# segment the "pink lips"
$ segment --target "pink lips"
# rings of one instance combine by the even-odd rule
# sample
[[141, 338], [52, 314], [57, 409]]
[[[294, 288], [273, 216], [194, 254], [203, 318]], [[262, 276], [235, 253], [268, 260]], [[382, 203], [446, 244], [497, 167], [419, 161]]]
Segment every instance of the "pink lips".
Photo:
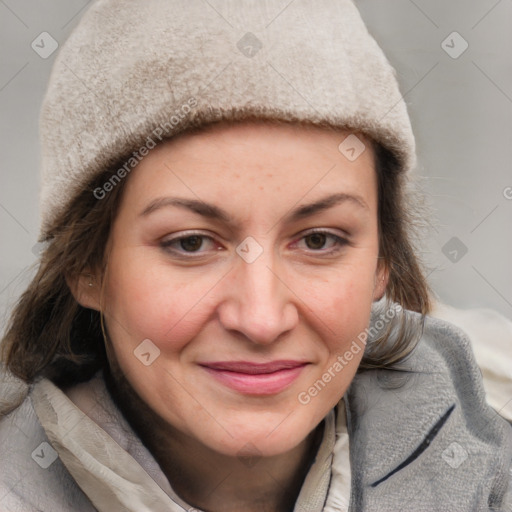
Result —
[[280, 360], [266, 363], [256, 363], [244, 361], [230, 361], [201, 363], [200, 365], [216, 379], [225, 385], [243, 394], [258, 395], [270, 395], [278, 393], [290, 385], [300, 374], [307, 362], [288, 360]]

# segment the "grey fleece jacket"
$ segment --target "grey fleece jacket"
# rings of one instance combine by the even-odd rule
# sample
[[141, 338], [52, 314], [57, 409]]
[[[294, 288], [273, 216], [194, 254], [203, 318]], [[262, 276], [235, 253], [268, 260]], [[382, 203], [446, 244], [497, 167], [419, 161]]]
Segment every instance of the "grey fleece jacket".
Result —
[[[454, 511], [512, 511], [512, 426], [486, 403], [481, 377], [467, 338], [459, 329], [444, 321], [427, 317], [422, 338], [406, 365], [409, 371], [402, 373], [374, 369], [357, 375], [344, 397], [346, 408], [346, 426], [349, 434], [351, 475], [350, 512], [369, 511]], [[46, 431], [41, 425], [68, 411], [48, 410], [41, 389], [57, 389], [46, 380], [28, 388], [4, 372], [0, 386], [0, 511], [32, 512], [95, 511], [91, 490], [83, 492], [62, 461], [66, 461], [65, 444], [54, 432]], [[300, 501], [300, 512], [335, 511], [340, 492], [337, 471], [339, 452], [334, 444], [326, 455], [321, 448], [313, 469], [320, 472], [319, 479], [326, 482], [323, 490]], [[117, 444], [131, 453], [142, 453], [145, 449], [128, 425], [121, 420], [109, 426]], [[34, 462], [38, 454], [44, 453], [60, 455], [46, 470]], [[102, 450], [110, 450], [115, 442], [107, 435], [93, 437]], [[101, 406], [113, 418], [120, 418], [120, 412], [106, 396]], [[158, 481], [156, 462], [144, 468], [153, 480]], [[91, 471], [84, 462], [81, 472]], [[183, 510], [173, 505], [167, 510]], [[122, 439], [131, 440], [125, 447]], [[163, 510], [155, 507], [143, 510]], [[100, 475], [107, 475], [108, 467]], [[127, 510], [120, 504], [118, 510]]]

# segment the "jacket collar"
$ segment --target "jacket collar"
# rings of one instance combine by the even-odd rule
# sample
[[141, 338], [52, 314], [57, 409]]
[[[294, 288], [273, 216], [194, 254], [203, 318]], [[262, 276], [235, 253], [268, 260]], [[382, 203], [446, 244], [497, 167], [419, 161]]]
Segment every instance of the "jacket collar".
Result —
[[[501, 506], [508, 483], [512, 457], [512, 430], [509, 424], [487, 405], [480, 374], [466, 336], [454, 326], [444, 321], [427, 318], [422, 338], [412, 356], [402, 365], [407, 371], [372, 370], [356, 375], [346, 395], [347, 411], [347, 425], [350, 437], [350, 459], [352, 470], [351, 511], [404, 510], [482, 510]], [[335, 457], [333, 465], [339, 464]]]

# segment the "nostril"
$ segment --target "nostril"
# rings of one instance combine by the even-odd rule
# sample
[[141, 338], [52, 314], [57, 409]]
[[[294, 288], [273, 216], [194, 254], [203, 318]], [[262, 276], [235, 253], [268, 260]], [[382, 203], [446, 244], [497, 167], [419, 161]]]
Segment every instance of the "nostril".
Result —
[[[297, 325], [299, 315], [297, 310], [296, 297], [280, 277], [271, 267], [271, 263], [260, 259], [255, 263], [254, 257], [258, 258], [263, 254], [261, 246], [255, 239], [248, 237], [238, 247], [242, 259], [231, 274], [229, 281], [224, 283], [222, 302], [218, 305], [218, 316], [223, 328], [236, 336], [240, 341], [247, 340], [257, 344], [269, 344], [275, 342]], [[244, 257], [249, 254], [253, 263], [246, 263]]]

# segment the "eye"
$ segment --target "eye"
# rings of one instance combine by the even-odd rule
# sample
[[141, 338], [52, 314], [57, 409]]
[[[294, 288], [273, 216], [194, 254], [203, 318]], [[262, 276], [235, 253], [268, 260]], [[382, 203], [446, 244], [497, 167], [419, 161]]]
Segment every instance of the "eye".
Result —
[[325, 254], [331, 254], [341, 250], [341, 248], [348, 244], [347, 239], [325, 230], [314, 230], [304, 235], [296, 244], [301, 248], [305, 249], [310, 252]]
[[187, 254], [194, 255], [192, 254], [202, 255], [206, 252], [214, 250], [220, 250], [219, 246], [214, 243], [214, 239], [211, 237], [201, 233], [190, 232], [190, 233], [181, 234], [181, 236], [176, 236], [171, 238], [165, 239], [160, 242], [160, 246], [165, 250], [187, 258]]
[[204, 238], [197, 235], [193, 235], [185, 238], [182, 238], [178, 241], [180, 248], [187, 252], [196, 252], [200, 250], [204, 243]]

